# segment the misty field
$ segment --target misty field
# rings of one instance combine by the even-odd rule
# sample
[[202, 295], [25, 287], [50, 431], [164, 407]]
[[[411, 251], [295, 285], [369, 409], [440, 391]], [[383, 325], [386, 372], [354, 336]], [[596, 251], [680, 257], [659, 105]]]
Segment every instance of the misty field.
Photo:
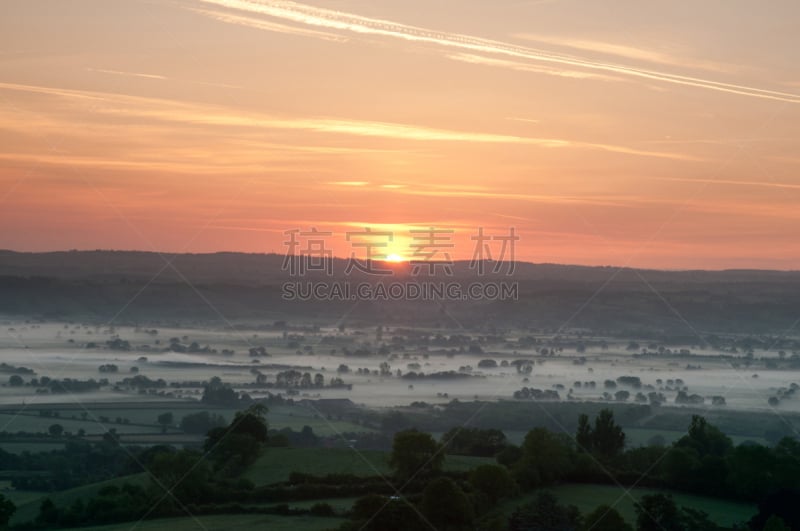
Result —
[[[75, 324], [6, 322], [7, 335], [0, 338], [0, 352], [9, 367], [4, 371], [11, 379], [13, 368], [26, 367], [34, 372], [20, 375], [25, 383], [38, 376], [109, 381], [88, 393], [52, 393], [34, 385], [0, 386], [0, 404], [76, 403], [139, 401], [166, 397], [170, 399], [200, 399], [202, 382], [216, 376], [256, 398], [289, 389], [280, 387], [275, 375], [290, 369], [322, 376], [325, 386], [296, 387], [290, 391], [297, 398], [347, 398], [358, 404], [385, 408], [420, 401], [435, 404], [458, 400], [495, 400], [512, 398], [514, 392], [524, 387], [555, 391], [561, 400], [637, 401], [637, 393], [661, 392], [664, 406], [673, 406], [679, 391], [701, 398], [704, 405], [713, 409], [712, 397], [721, 397], [729, 410], [800, 412], [800, 403], [789, 390], [800, 381], [800, 367], [781, 350], [733, 355], [729, 352], [693, 345], [671, 345], [668, 355], [652, 350], [649, 355], [640, 355], [644, 342], [631, 349], [637, 338], [626, 341], [581, 337], [583, 348], [549, 347], [550, 353], [541, 355], [547, 337], [533, 338], [535, 345], [521, 343], [523, 331], [511, 331], [503, 341], [486, 344], [477, 349], [446, 345], [420, 347], [409, 341], [381, 354], [379, 346], [392, 337], [410, 337], [407, 330], [382, 329], [378, 339], [374, 328], [337, 329], [313, 327], [292, 332], [173, 328], [101, 327]], [[165, 381], [165, 387], [146, 390], [121, 382], [136, 376]], [[614, 383], [622, 375], [638, 378], [637, 388]], [[147, 416], [126, 415], [133, 422], [152, 422]], [[320, 430], [349, 427], [317, 423]], [[435, 335], [443, 331], [421, 329], [413, 333]], [[336, 377], [345, 385], [337, 387], [327, 384]], [[520, 362], [530, 367], [530, 373], [517, 370]], [[560, 343], [569, 345], [576, 340], [565, 335]], [[113, 366], [113, 372], [101, 372], [101, 366]], [[618, 391], [628, 391], [627, 397], [617, 396]], [[780, 399], [771, 406], [767, 399]], [[412, 377], [420, 372], [428, 377]]]
[[[795, 395], [800, 377], [796, 352], [752, 347], [734, 336], [714, 346], [690, 344], [667, 345], [643, 339], [596, 336], [577, 331], [557, 337], [513, 329], [494, 336], [467, 335], [455, 330], [361, 326], [324, 327], [313, 323], [223, 329], [199, 326], [99, 326], [73, 323], [8, 321], [0, 343], [0, 449], [13, 455], [63, 449], [64, 445], [115, 440], [142, 448], [163, 445], [199, 449], [208, 428], [232, 422], [245, 403], [264, 399], [268, 404], [267, 422], [273, 435], [293, 448], [268, 448], [240, 477], [258, 487], [287, 481], [293, 471], [316, 476], [347, 474], [365, 477], [390, 477], [388, 433], [415, 426], [442, 441], [446, 430], [464, 425], [503, 429], [507, 442], [521, 445], [529, 429], [538, 425], [572, 437], [579, 414], [613, 407], [626, 431], [625, 447], [669, 445], [685, 436], [691, 414], [707, 415], [738, 443], [772, 444], [800, 426], [800, 400]], [[7, 497], [19, 505], [12, 524], [35, 519], [42, 499], [49, 496], [61, 507], [96, 495], [103, 486], [148, 482], [144, 475], [129, 476], [52, 493], [11, 488], [16, 472], [8, 469], [0, 479], [8, 482]], [[326, 529], [340, 520], [304, 517], [240, 515], [233, 517], [201, 517], [208, 529], [269, 525], [271, 529]], [[564, 485], [553, 488], [560, 499], [587, 511], [602, 503], [615, 503], [620, 491], [610, 486]], [[719, 523], [742, 522], [754, 514], [753, 506], [677, 494], [678, 503], [704, 510]], [[444, 461], [445, 472], [465, 472], [495, 459], [450, 455]], [[198, 525], [190, 517], [168, 521], [171, 527], [191, 529]], [[625, 497], [617, 507], [630, 522], [633, 517], [632, 501]], [[329, 501], [339, 511], [348, 509], [353, 496]], [[215, 424], [193, 429], [190, 421], [199, 417]], [[308, 508], [313, 501], [291, 502], [290, 507]], [[153, 520], [142, 527], [156, 529], [162, 522]], [[636, 497], [649, 492], [645, 489], [634, 489]]]

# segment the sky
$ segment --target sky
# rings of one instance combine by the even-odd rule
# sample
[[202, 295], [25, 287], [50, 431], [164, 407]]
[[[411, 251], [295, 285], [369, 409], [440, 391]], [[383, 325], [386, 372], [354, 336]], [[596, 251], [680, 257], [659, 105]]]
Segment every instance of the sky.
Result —
[[[517, 261], [680, 269], [770, 268], [800, 269], [800, 7], [795, 0], [764, 2], [736, 0], [679, 1], [461, 0], [316, 0], [312, 3], [257, 0], [3, 0], [0, 18], [0, 248], [27, 251], [78, 249], [132, 249], [165, 252], [286, 252], [293, 233], [302, 246], [319, 241], [336, 256], [365, 253], [364, 241], [375, 241], [374, 252], [412, 259], [433, 231], [451, 245], [438, 250], [440, 258], [468, 259], [474, 256], [478, 232], [498, 239], [515, 231]], [[312, 228], [326, 235], [310, 239]]]

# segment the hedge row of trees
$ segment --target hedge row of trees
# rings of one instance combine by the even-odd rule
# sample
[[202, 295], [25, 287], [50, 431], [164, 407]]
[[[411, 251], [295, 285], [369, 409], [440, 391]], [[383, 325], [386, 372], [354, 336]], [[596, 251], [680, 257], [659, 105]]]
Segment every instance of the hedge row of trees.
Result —
[[[542, 490], [561, 482], [604, 482], [619, 485], [646, 485], [759, 502], [759, 513], [749, 523], [749, 529], [800, 529], [797, 486], [800, 469], [800, 442], [786, 437], [773, 448], [750, 444], [734, 447], [729, 438], [702, 417], [693, 416], [687, 435], [670, 446], [652, 446], [625, 450], [625, 435], [609, 410], [601, 410], [594, 419], [580, 415], [575, 437], [540, 427], [529, 431], [520, 446], [509, 444], [500, 430], [469, 428], [449, 430], [438, 443], [430, 434], [410, 429], [395, 433], [389, 461], [394, 472], [390, 482], [381, 477], [365, 478], [343, 475], [321, 478], [306, 474], [293, 474], [289, 483], [257, 487], [239, 477], [278, 436], [270, 438], [264, 406], [253, 406], [237, 414], [229, 424], [210, 429], [202, 452], [158, 446], [137, 454], [137, 463], [151, 473], [150, 483], [104, 489], [96, 498], [59, 508], [46, 499], [34, 527], [66, 527], [185, 514], [190, 506], [192, 514], [233, 511], [235, 504], [257, 504], [360, 495], [341, 530], [411, 531], [434, 528], [444, 531], [476, 530], [498, 531], [630, 529], [613, 507], [599, 507], [585, 515]], [[637, 506], [637, 530], [708, 531], [719, 529], [703, 512], [677, 506], [669, 495], [643, 496]], [[466, 473], [443, 472], [445, 453], [496, 457], [496, 464], [484, 464]], [[493, 509], [521, 492], [539, 491], [532, 501], [515, 509], [509, 520]], [[317, 506], [314, 514], [332, 514], [330, 507]]]
[[[550, 494], [542, 493], [530, 503], [517, 509], [510, 521], [494, 516], [491, 510], [498, 502], [519, 492], [540, 489], [562, 482], [583, 482], [654, 486], [759, 503], [759, 513], [744, 528], [761, 531], [770, 522], [770, 529], [800, 529], [800, 510], [796, 504], [800, 471], [800, 443], [792, 438], [784, 438], [773, 448], [752, 444], [733, 446], [730, 439], [700, 416], [693, 416], [687, 435], [669, 447], [653, 446], [625, 450], [625, 435], [609, 410], [602, 410], [592, 421], [585, 415], [580, 416], [575, 437], [541, 428], [531, 429], [520, 446], [507, 444], [497, 431], [471, 428], [449, 430], [438, 444], [429, 434], [411, 430], [397, 432], [390, 459], [399, 491], [411, 493], [392, 497], [370, 497], [359, 500], [342, 531], [355, 530], [429, 529], [432, 523], [437, 529], [535, 530], [630, 529], [617, 512], [609, 507], [600, 507], [583, 516], [574, 508], [561, 506]], [[679, 507], [669, 495], [643, 496], [637, 506], [637, 530], [710, 531], [720, 529], [701, 511]], [[479, 467], [465, 479], [442, 473], [444, 453], [484, 455], [493, 451], [499, 464]], [[420, 484], [425, 488], [415, 491], [412, 486]]]

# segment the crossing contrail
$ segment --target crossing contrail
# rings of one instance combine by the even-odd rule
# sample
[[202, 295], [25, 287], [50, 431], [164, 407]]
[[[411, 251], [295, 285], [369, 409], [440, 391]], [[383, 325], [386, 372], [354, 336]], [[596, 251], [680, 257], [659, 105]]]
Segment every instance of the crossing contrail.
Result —
[[[614, 63], [598, 61], [578, 56], [553, 53], [548, 51], [469, 35], [441, 31], [312, 6], [291, 1], [273, 0], [196, 0], [204, 4], [259, 16], [265, 16], [300, 25], [365, 35], [372, 35], [430, 44], [442, 47], [492, 55], [500, 55], [552, 66], [603, 72], [635, 78], [694, 87], [750, 97], [794, 103], [800, 103], [800, 94], [796, 94], [731, 83]], [[251, 16], [226, 21], [266, 29], [262, 20]], [[224, 13], [217, 13], [216, 17], [225, 21]]]

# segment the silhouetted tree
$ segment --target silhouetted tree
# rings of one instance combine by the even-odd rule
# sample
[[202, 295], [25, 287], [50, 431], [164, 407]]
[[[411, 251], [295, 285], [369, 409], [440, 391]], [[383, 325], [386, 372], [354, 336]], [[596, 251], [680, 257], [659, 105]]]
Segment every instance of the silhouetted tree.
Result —
[[781, 519], [783, 524], [790, 529], [800, 529], [800, 505], [797, 500], [800, 500], [800, 489], [794, 488], [790, 489], [780, 489], [766, 496], [758, 505], [759, 512], [750, 520], [749, 525], [752, 530], [759, 530], [764, 527], [771, 517], [775, 516]]
[[462, 490], [449, 478], [442, 477], [434, 479], [428, 483], [423, 492], [420, 508], [422, 513], [433, 527], [442, 531], [456, 531], [469, 530], [473, 528], [474, 514], [473, 508], [469, 500]]
[[0, 495], [0, 526], [5, 527], [8, 523], [11, 517], [16, 511], [16, 506], [12, 501], [8, 500], [2, 495]]
[[162, 426], [162, 433], [166, 432], [167, 428], [173, 421], [173, 413], [171, 412], [161, 413], [157, 418], [157, 422]]
[[585, 414], [580, 414], [578, 420], [578, 426], [575, 438], [579, 451], [592, 452], [593, 448], [592, 429], [589, 423], [589, 417]]
[[390, 463], [399, 478], [408, 479], [420, 475], [424, 476], [440, 470], [444, 459], [444, 454], [437, 443], [429, 434], [413, 430], [405, 430], [397, 433], [394, 437], [390, 459]]
[[514, 466], [518, 482], [524, 487], [531, 488], [550, 484], [560, 479], [570, 471], [572, 450], [569, 445], [569, 441], [541, 427], [530, 431], [526, 436], [522, 445], [522, 457]]
[[631, 526], [627, 524], [619, 512], [615, 509], [607, 505], [601, 505], [584, 517], [584, 522], [583, 529], [586, 531], [633, 531]]
[[616, 456], [624, 449], [625, 441], [625, 435], [621, 427], [614, 422], [612, 410], [606, 409], [602, 409], [595, 419], [594, 429], [592, 431], [592, 450], [601, 456], [610, 458]]
[[263, 444], [267, 441], [268, 427], [265, 417], [268, 408], [260, 404], [256, 404], [243, 411], [237, 412], [234, 418], [227, 427], [215, 428], [209, 431], [204, 444], [204, 448], [215, 462], [217, 471], [223, 471], [228, 475], [234, 475], [240, 472], [248, 465], [252, 463], [258, 458]]
[[662, 494], [644, 495], [639, 502], [634, 505], [637, 515], [637, 531], [684, 531], [681, 521], [680, 514], [676, 505], [671, 496]]
[[580, 528], [580, 513], [576, 507], [559, 505], [557, 498], [551, 493], [541, 491], [533, 501], [516, 509], [509, 519], [509, 531], [574, 531]]
[[351, 521], [339, 529], [343, 531], [429, 531], [431, 527], [420, 516], [415, 508], [406, 499], [389, 499], [383, 496], [372, 494], [356, 500], [351, 511]]
[[470, 483], [478, 492], [482, 492], [487, 498], [488, 502], [492, 505], [496, 504], [498, 500], [511, 496], [516, 492], [517, 486], [509, 471], [504, 467], [496, 465], [485, 464], [481, 465], [474, 469], [470, 475]]

